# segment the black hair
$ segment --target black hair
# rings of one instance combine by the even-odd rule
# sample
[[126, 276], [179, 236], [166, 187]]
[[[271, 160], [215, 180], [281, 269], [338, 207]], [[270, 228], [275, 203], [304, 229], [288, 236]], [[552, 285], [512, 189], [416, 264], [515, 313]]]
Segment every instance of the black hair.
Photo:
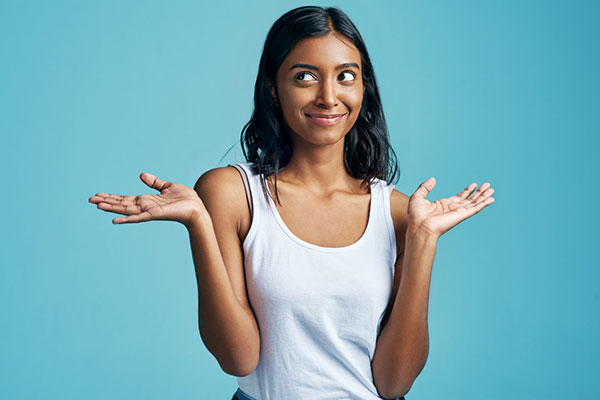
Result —
[[268, 33], [260, 60], [254, 93], [254, 109], [250, 120], [242, 130], [240, 141], [246, 161], [252, 163], [253, 172], [262, 176], [261, 182], [265, 196], [268, 194], [265, 177], [274, 176], [275, 197], [279, 200], [277, 193], [277, 174], [291, 159], [293, 148], [292, 140], [280, 109], [276, 105], [269, 87], [269, 81], [276, 85], [277, 73], [287, 54], [300, 40], [310, 37], [322, 37], [333, 31], [342, 35], [355, 45], [361, 56], [362, 74], [365, 90], [360, 112], [356, 122], [344, 138], [344, 161], [346, 169], [351, 176], [362, 179], [364, 184], [370, 183], [374, 177], [390, 182], [395, 182], [399, 174], [396, 155], [389, 141], [387, 126], [373, 69], [367, 50], [359, 31], [347, 15], [337, 8], [329, 7], [303, 6], [287, 12], [276, 21]]

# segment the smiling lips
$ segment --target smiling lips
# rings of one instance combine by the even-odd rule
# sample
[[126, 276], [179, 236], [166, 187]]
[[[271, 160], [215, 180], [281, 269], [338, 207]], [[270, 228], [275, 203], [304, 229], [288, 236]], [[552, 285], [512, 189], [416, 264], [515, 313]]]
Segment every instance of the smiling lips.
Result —
[[346, 114], [306, 114], [310, 119], [321, 125], [331, 125], [336, 123]]

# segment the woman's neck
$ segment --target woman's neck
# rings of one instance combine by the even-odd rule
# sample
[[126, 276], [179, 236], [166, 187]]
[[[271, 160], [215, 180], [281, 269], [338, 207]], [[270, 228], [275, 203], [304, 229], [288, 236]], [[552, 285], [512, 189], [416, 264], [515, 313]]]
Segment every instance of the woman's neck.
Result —
[[345, 167], [344, 163], [343, 144], [343, 140], [331, 146], [296, 147], [289, 162], [278, 174], [278, 182], [280, 181], [303, 187], [314, 193], [325, 195], [332, 192], [339, 191], [362, 191], [358, 185], [359, 180], [350, 176]]

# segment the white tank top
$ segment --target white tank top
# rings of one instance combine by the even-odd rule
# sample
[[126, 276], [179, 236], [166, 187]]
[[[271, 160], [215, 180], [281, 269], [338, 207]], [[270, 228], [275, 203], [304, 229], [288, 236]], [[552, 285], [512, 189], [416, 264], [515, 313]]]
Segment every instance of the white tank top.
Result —
[[256, 317], [260, 333], [260, 355], [257, 367], [251, 374], [238, 378], [238, 385], [243, 394], [256, 400], [333, 399], [382, 399], [374, 386], [371, 365], [381, 324], [391, 293], [396, 255], [396, 241], [390, 209], [390, 195], [394, 186], [376, 178], [371, 184], [370, 212], [366, 229], [359, 241], [344, 247], [322, 247], [304, 241], [289, 230], [279, 214], [271, 197], [265, 199], [259, 177], [252, 172], [251, 163], [239, 163], [232, 166], [239, 170], [244, 180], [252, 217], [251, 227], [243, 243], [245, 275], [249, 300]]

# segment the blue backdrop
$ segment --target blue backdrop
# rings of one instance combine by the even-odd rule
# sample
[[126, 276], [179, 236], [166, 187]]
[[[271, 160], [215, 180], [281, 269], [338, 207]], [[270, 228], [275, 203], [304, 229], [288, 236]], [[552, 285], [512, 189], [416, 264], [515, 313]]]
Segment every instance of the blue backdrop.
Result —
[[[200, 340], [197, 324], [197, 289], [186, 228], [171, 221], [112, 226], [113, 215], [99, 211], [86, 200], [98, 191], [125, 194], [151, 193], [137, 176], [144, 170], [171, 181], [192, 185], [203, 171], [242, 159], [238, 137], [252, 110], [253, 86], [264, 39], [272, 23], [287, 10], [306, 3], [294, 1], [203, 2], [187, 1], [0, 1], [0, 92], [2, 252], [0, 279], [0, 399], [229, 399], [237, 386], [235, 378], [224, 373]], [[340, 6], [352, 18], [363, 35], [372, 58], [401, 171], [397, 189], [409, 195], [430, 175], [438, 179], [430, 199], [452, 196], [471, 182], [492, 182], [496, 203], [441, 237], [434, 266], [430, 303], [430, 357], [407, 399], [584, 399], [600, 397], [596, 368], [600, 357], [599, 276], [595, 253], [598, 236], [598, 188], [595, 183], [599, 132], [599, 2], [590, 1], [496, 1], [364, 2], [315, 3]]]

